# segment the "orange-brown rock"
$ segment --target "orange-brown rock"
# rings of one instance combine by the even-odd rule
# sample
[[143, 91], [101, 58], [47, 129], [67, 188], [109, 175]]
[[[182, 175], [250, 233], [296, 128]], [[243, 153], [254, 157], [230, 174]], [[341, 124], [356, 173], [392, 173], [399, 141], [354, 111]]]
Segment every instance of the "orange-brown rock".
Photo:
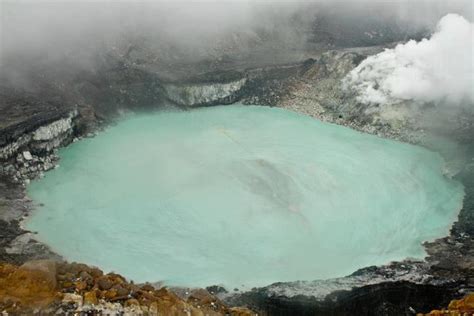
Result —
[[150, 283], [140, 286], [127, 282], [125, 278], [115, 273], [104, 274], [98, 269], [83, 264], [75, 263], [56, 262], [47, 260], [30, 261], [20, 267], [8, 264], [0, 264], [0, 311], [5, 311], [13, 313], [29, 314], [35, 311], [47, 314], [61, 313], [63, 307], [70, 311], [72, 308], [80, 312], [84, 306], [101, 309], [106, 308], [127, 308], [130, 313], [147, 313], [151, 315], [178, 315], [209, 316], [226, 315], [247, 316], [255, 314], [244, 308], [229, 308], [214, 296], [205, 290], [193, 290], [186, 301], [165, 288], [155, 289]]
[[106, 276], [102, 276], [96, 280], [96, 286], [101, 290], [109, 290], [115, 284]]
[[203, 304], [209, 304], [217, 301], [217, 298], [209, 293], [207, 290], [203, 289], [194, 289], [190, 294], [188, 298], [188, 302], [199, 302]]
[[138, 300], [134, 299], [129, 299], [125, 302], [125, 306], [131, 306], [138, 305], [136, 306], [140, 305]]
[[128, 295], [130, 292], [130, 290], [126, 284], [122, 283], [123, 284], [117, 284], [112, 287], [112, 289], [116, 291], [118, 297], [119, 296], [128, 296]]
[[241, 307], [234, 307], [229, 309], [229, 312], [231, 316], [256, 316], [257, 314], [249, 309]]
[[114, 290], [110, 290], [103, 292], [103, 295], [104, 299], [108, 300], [115, 299], [113, 298], [117, 297], [117, 292]]
[[85, 305], [96, 305], [98, 304], [98, 300], [97, 296], [96, 291], [89, 291], [84, 294], [83, 300]]
[[57, 272], [57, 266], [56, 268], [57, 263], [55, 261], [51, 260], [35, 260], [27, 262], [20, 267], [20, 269], [24, 270], [33, 271], [37, 271], [43, 274], [44, 278], [50, 283], [51, 287], [56, 287], [57, 283], [57, 278], [56, 280]]
[[61, 262], [57, 264], [58, 275], [64, 276], [68, 277], [68, 280], [73, 280], [74, 278], [78, 278], [82, 276], [88, 275], [94, 278], [94, 279], [98, 278], [103, 275], [102, 271], [94, 267], [86, 266], [88, 265], [73, 262], [72, 263]]
[[112, 273], [108, 273], [106, 276], [115, 284], [119, 284], [126, 283], [126, 279], [120, 275], [118, 274]]
[[155, 289], [151, 284], [147, 283], [141, 286], [141, 290], [149, 292], [152, 291], [156, 290]]
[[56, 287], [55, 277], [53, 278], [50, 270], [45, 268], [48, 264], [31, 263], [33, 264], [21, 267], [5, 264], [0, 264], [0, 310], [13, 311], [18, 308], [45, 307], [60, 299]]
[[[474, 293], [470, 293], [461, 299], [457, 300], [452, 300], [449, 305], [447, 309], [438, 310], [434, 310], [429, 313], [424, 315], [435, 316], [444, 316], [448, 315], [451, 316], [455, 316], [474, 315]], [[423, 314], [417, 314], [417, 316], [423, 316]]]
[[87, 289], [88, 285], [86, 281], [79, 280], [74, 283], [76, 291], [78, 292], [82, 292]]
[[62, 301], [65, 303], [72, 304], [74, 304], [79, 307], [80, 306], [83, 304], [83, 298], [81, 295], [74, 293], [65, 293], [64, 292]]
[[215, 311], [220, 311], [225, 312], [227, 307], [217, 298], [204, 289], [194, 289], [190, 294], [187, 300], [188, 303], [196, 307], [203, 309]]

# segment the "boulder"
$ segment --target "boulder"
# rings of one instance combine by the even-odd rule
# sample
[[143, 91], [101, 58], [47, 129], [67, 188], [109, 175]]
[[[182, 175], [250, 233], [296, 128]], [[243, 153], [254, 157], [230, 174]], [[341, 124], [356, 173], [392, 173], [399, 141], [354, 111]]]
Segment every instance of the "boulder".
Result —
[[111, 280], [106, 276], [101, 276], [96, 282], [97, 285], [100, 290], [107, 290], [111, 289], [114, 284], [112, 280]]
[[52, 266], [46, 263], [30, 262], [24, 267], [19, 267], [7, 264], [0, 263], [0, 308], [5, 308], [9, 307], [16, 308], [20, 307], [25, 308], [31, 307], [40, 308], [45, 307], [58, 300], [55, 284], [54, 274], [51, 273]]
[[83, 305], [83, 297], [80, 295], [73, 293], [65, 293], [63, 296], [63, 300], [61, 300], [65, 303], [72, 303], [79, 307]]
[[136, 299], [131, 298], [133, 299], [129, 299], [125, 302], [125, 306], [138, 306], [140, 305], [138, 300]]
[[24, 159], [28, 161], [33, 159], [33, 158], [30, 152], [28, 151], [23, 151], [23, 153], [22, 154]]
[[218, 300], [215, 296], [211, 295], [207, 290], [203, 289], [194, 289], [190, 294], [188, 298], [188, 302], [193, 303], [197, 302], [201, 305], [205, 305], [217, 302]]
[[85, 305], [96, 305], [98, 304], [98, 300], [97, 296], [96, 291], [90, 291], [85, 293], [83, 298], [84, 304]]
[[51, 288], [55, 288], [57, 285], [57, 281], [56, 277], [57, 273], [57, 263], [53, 260], [49, 260], [45, 259], [43, 260], [37, 260], [29, 261], [23, 264], [20, 268], [22, 270], [35, 271], [39, 272]]

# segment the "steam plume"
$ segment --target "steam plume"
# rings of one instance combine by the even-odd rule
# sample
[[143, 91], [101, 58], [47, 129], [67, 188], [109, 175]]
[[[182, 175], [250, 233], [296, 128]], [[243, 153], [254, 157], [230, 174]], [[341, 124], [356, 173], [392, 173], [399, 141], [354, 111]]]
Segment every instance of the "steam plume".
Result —
[[412, 40], [404, 44], [400, 44], [393, 49], [387, 49], [383, 52], [366, 59], [345, 78], [345, 85], [357, 92], [359, 101], [366, 104], [386, 104], [391, 105], [406, 101], [413, 101], [417, 103], [434, 103], [435, 105], [470, 106], [474, 105], [474, 57], [473, 53], [474, 37], [474, 24], [457, 14], [448, 14], [439, 21], [436, 32], [428, 39], [417, 42]]

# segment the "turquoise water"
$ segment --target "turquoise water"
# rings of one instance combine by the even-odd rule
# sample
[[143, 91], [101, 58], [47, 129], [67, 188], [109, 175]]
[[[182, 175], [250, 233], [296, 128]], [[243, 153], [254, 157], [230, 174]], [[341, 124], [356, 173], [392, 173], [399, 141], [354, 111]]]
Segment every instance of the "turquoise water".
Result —
[[29, 195], [38, 203], [43, 203], [27, 222], [27, 228], [39, 232], [38, 237], [67, 259], [84, 262], [121, 273], [137, 282], [161, 280], [170, 285], [199, 286], [221, 284], [230, 288], [259, 286], [278, 281], [305, 280], [342, 276], [362, 267], [410, 257], [424, 257], [421, 242], [446, 234], [459, 211], [463, 196], [463, 185], [442, 176], [443, 160], [439, 155], [419, 147], [379, 138], [280, 109], [254, 106], [223, 106], [183, 112], [167, 112], [131, 117], [108, 129], [95, 138], [82, 140], [60, 151], [61, 166], [28, 186]]

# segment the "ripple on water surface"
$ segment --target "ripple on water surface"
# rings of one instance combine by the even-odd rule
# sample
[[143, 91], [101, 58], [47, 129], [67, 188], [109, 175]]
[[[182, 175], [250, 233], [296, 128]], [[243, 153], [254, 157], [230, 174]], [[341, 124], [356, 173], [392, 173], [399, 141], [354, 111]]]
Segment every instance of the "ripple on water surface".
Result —
[[35, 201], [43, 204], [27, 223], [28, 228], [39, 232], [38, 237], [67, 259], [89, 263], [121, 273], [138, 282], [162, 280], [172, 285], [203, 286], [219, 283], [229, 287], [258, 286], [277, 281], [303, 280], [343, 276], [361, 267], [411, 257], [424, 257], [421, 242], [446, 234], [459, 211], [463, 195], [462, 184], [444, 177], [441, 172], [443, 161], [439, 155], [422, 148], [360, 133], [344, 127], [328, 124], [282, 109], [252, 106], [225, 106], [182, 112], [159, 113], [128, 118], [92, 139], [86, 139], [61, 150], [61, 167], [46, 174], [45, 178], [33, 182], [27, 189]]

